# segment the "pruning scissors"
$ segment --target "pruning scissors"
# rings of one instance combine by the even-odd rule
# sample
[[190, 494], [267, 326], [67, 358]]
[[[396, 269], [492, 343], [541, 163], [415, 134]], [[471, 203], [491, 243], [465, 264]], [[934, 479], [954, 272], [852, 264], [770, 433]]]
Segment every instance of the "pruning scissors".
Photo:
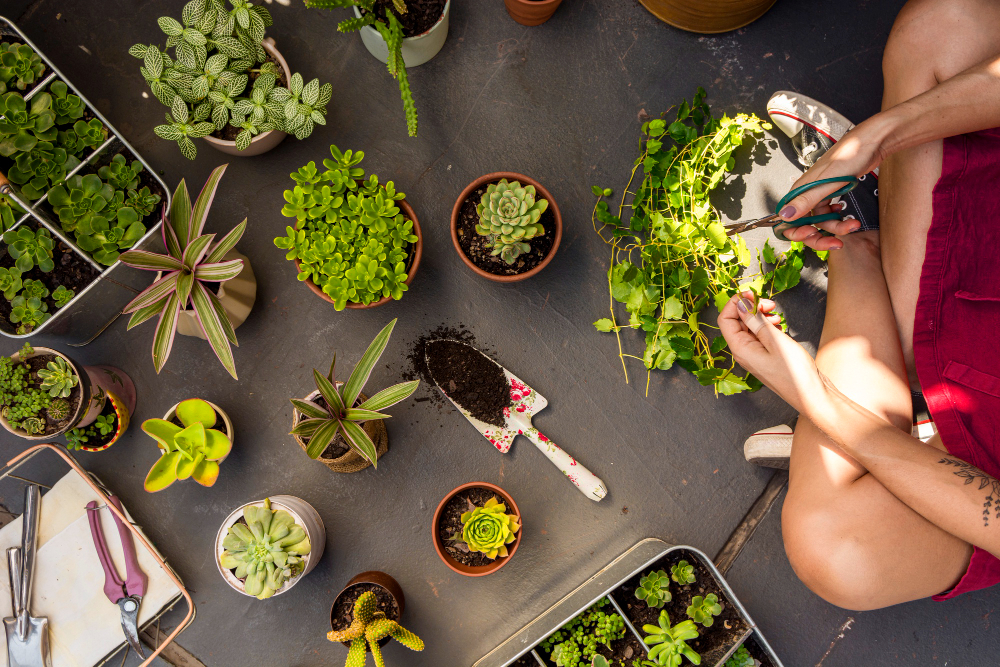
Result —
[[[775, 208], [775, 213], [756, 220], [736, 222], [724, 225], [727, 236], [732, 236], [753, 229], [761, 227], [771, 227], [775, 236], [782, 240], [788, 240], [783, 233], [789, 229], [807, 225], [813, 225], [823, 222], [834, 220], [843, 220], [843, 216], [837, 212], [806, 216], [793, 221], [786, 221], [780, 217], [779, 212], [792, 200], [799, 195], [816, 187], [832, 183], [844, 183], [842, 187], [829, 195], [828, 199], [839, 197], [848, 193], [858, 185], [859, 179], [854, 176], [844, 176], [817, 180], [795, 188], [781, 198]], [[822, 235], [828, 236], [833, 235], [825, 230], [819, 229]]]
[[[94, 544], [105, 575], [104, 592], [110, 601], [120, 607], [122, 628], [129, 645], [141, 658], [145, 657], [138, 636], [138, 613], [142, 597], [147, 586], [147, 576], [139, 567], [134, 543], [130, 532], [116, 515], [112, 513], [121, 539], [126, 568], [126, 580], [122, 580], [108, 550], [101, 525], [98, 502], [92, 500], [87, 505], [89, 523]], [[124, 513], [120, 500], [114, 495], [109, 495], [109, 502]]]

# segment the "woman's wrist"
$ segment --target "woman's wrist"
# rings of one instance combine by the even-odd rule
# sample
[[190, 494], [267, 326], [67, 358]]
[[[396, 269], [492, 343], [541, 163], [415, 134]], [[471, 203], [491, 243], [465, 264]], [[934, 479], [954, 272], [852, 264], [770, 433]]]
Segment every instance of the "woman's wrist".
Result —
[[907, 147], [906, 136], [906, 128], [910, 126], [910, 109], [905, 105], [897, 105], [871, 117], [854, 128], [851, 133], [857, 133], [858, 139], [865, 144], [872, 146], [876, 155], [875, 166], [879, 164], [889, 155]]

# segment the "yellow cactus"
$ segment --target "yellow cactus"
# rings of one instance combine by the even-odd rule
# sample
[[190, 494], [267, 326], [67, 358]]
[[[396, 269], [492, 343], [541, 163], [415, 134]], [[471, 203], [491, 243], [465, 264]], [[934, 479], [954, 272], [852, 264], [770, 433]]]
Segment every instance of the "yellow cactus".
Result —
[[327, 634], [328, 640], [336, 642], [347, 641], [351, 643], [345, 667], [364, 667], [366, 660], [366, 648], [371, 651], [376, 667], [386, 667], [378, 643], [386, 637], [392, 637], [411, 650], [420, 651], [424, 649], [424, 642], [413, 633], [403, 628], [395, 621], [386, 618], [384, 613], [376, 610], [376, 598], [373, 592], [368, 591], [362, 594], [355, 603], [354, 616], [349, 627], [342, 631], [332, 631]]

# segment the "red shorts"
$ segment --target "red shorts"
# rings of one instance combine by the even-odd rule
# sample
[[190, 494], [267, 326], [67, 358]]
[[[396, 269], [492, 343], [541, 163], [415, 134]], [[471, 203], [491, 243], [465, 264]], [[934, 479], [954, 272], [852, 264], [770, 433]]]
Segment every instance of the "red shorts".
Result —
[[[996, 478], [1000, 478], [1000, 356], [997, 352], [1000, 332], [1000, 228], [1000, 128], [944, 139], [942, 173], [933, 191], [933, 215], [921, 274], [913, 343], [916, 369], [932, 418], [949, 453], [972, 464]], [[1000, 583], [1000, 560], [977, 546], [965, 574], [954, 588], [933, 598], [942, 600]]]

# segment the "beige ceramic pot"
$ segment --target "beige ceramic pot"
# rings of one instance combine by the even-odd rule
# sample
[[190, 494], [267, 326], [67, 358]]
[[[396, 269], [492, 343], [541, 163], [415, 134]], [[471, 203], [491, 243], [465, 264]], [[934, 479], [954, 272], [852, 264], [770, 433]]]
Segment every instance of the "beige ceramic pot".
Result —
[[[220, 285], [218, 295], [234, 329], [238, 328], [246, 319], [250, 313], [255, 302], [257, 284], [254, 272], [248, 258], [237, 250], [232, 248], [223, 258], [223, 262], [234, 259], [242, 259], [244, 263], [243, 269], [237, 277]], [[206, 339], [193, 308], [179, 311], [177, 323], [177, 332], [184, 335]]]
[[[66, 355], [54, 349], [45, 347], [34, 347], [32, 354], [28, 355], [25, 360], [41, 356], [53, 355], [66, 361], [72, 371], [79, 379], [77, 387], [74, 391], [78, 396], [77, 401], [72, 413], [64, 426], [57, 430], [46, 433], [31, 435], [24, 430], [13, 427], [0, 410], [0, 425], [10, 433], [27, 440], [35, 441], [48, 440], [69, 430], [81, 423], [91, 407], [92, 397], [94, 391], [85, 368]], [[16, 363], [22, 361], [19, 351], [10, 357]], [[105, 397], [101, 395], [100, 409], [103, 409]], [[90, 421], [100, 412], [99, 408]]]

